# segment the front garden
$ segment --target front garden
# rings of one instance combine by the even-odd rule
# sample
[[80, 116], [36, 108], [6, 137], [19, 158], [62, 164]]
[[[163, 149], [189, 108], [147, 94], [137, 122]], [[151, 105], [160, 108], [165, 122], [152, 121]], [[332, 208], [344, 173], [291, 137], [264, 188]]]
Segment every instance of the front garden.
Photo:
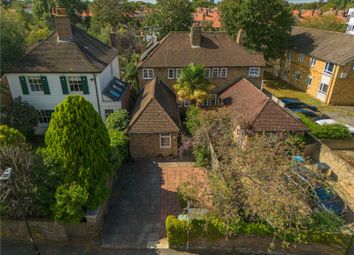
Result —
[[[322, 174], [303, 167], [307, 159], [299, 163], [296, 158], [303, 157], [305, 139], [301, 136], [287, 133], [275, 134], [270, 135], [249, 133], [244, 134], [240, 144], [240, 137], [235, 136], [236, 126], [222, 109], [215, 111], [205, 111], [193, 106], [188, 109], [185, 123], [191, 135], [194, 154], [197, 164], [208, 169], [208, 189], [187, 182], [180, 185], [178, 192], [181, 207], [186, 207], [188, 200], [190, 208], [199, 208], [207, 209], [207, 213], [201, 216], [188, 218], [189, 214], [178, 219], [174, 216], [169, 216], [166, 221], [166, 229], [170, 247], [183, 248], [192, 243], [216, 245], [221, 240], [238, 240], [241, 236], [260, 237], [269, 237], [269, 248], [275, 248], [275, 243], [286, 247], [304, 243], [321, 243], [335, 247], [343, 251], [352, 245], [354, 241], [352, 232], [345, 225], [343, 220], [333, 212], [324, 208], [319, 200], [315, 191], [316, 187], [325, 187], [331, 189], [330, 181]], [[206, 194], [199, 196], [201, 187]]]
[[[1, 216], [10, 219], [22, 219], [24, 213], [31, 218], [51, 220], [62, 223], [81, 223], [84, 219], [84, 215], [87, 210], [95, 210], [106, 201], [110, 192], [108, 182], [116, 173], [128, 156], [128, 140], [124, 131], [129, 121], [129, 114], [124, 110], [118, 111], [109, 116], [106, 127], [101, 118], [90, 103], [80, 96], [70, 96], [57, 106], [51, 116], [50, 124], [45, 136], [45, 144], [37, 143], [33, 146], [28, 141], [39, 140], [33, 138], [33, 127], [37, 122], [37, 114], [33, 107], [23, 102], [15, 101], [15, 105], [7, 106], [18, 110], [17, 115], [7, 119], [4, 115], [14, 109], [3, 112], [2, 124], [0, 128], [0, 157], [1, 171], [11, 167], [13, 172], [11, 179], [1, 183]], [[23, 115], [27, 115], [27, 121], [22, 120]], [[21, 203], [24, 207], [24, 211], [19, 210]]]

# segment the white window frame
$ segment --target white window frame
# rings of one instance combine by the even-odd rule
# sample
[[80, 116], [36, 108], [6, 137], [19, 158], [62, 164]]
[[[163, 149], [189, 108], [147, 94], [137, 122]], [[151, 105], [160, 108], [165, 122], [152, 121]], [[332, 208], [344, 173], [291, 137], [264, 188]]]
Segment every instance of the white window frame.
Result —
[[248, 77], [255, 78], [260, 77], [260, 67], [251, 67], [249, 68]]
[[[324, 73], [330, 75], [332, 75], [335, 67], [334, 63], [328, 62], [327, 61], [324, 69]], [[333, 68], [331, 71], [328, 69], [332, 64]]]
[[311, 75], [308, 75], [306, 79], [306, 86], [309, 87], [311, 86], [313, 78]]
[[228, 74], [228, 68], [221, 68], [220, 71], [220, 78], [227, 78]]
[[219, 68], [213, 68], [212, 71], [212, 78], [215, 79], [219, 78]]
[[40, 76], [28, 76], [27, 79], [29, 86], [31, 90], [31, 92], [44, 92], [43, 82]]
[[210, 106], [217, 106], [218, 100], [217, 95], [216, 94], [212, 94], [210, 97]]
[[311, 57], [310, 60], [310, 65], [311, 67], [315, 67], [317, 62], [317, 58], [315, 57]]
[[[328, 89], [329, 89], [329, 85], [325, 83], [320, 83], [320, 86], [318, 92], [323, 95], [327, 95]], [[323, 90], [323, 89], [326, 85], [327, 87], [326, 91]]]
[[344, 79], [347, 78], [347, 73], [345, 72], [341, 72], [340, 75], [340, 79]]
[[182, 71], [182, 69], [181, 68], [177, 68], [175, 71], [176, 80], [177, 79], [179, 79], [181, 75]]
[[[38, 110], [38, 123], [43, 125], [48, 124], [49, 124], [52, 112], [52, 110]], [[50, 115], [46, 114], [50, 111], [51, 112]]]
[[105, 109], [104, 111], [105, 115], [105, 119], [107, 119], [109, 115], [112, 115], [110, 114], [114, 113], [114, 109]]
[[[163, 149], [170, 149], [172, 146], [172, 138], [171, 133], [165, 134], [167, 133], [160, 133], [160, 148]], [[163, 139], [169, 139], [167, 140], [168, 142], [167, 146], [166, 144], [163, 144]]]
[[142, 78], [145, 80], [149, 80], [154, 78], [154, 69], [151, 69], [146, 68], [142, 69]]
[[294, 75], [294, 79], [296, 80], [300, 80], [301, 78], [301, 72], [300, 71], [296, 71]]
[[168, 68], [168, 79], [170, 80], [175, 79], [175, 70], [172, 68]]
[[82, 80], [80, 76], [69, 76], [67, 77], [68, 85], [70, 92], [74, 93], [78, 93], [83, 92], [83, 87]]
[[211, 69], [209, 68], [204, 68], [205, 76], [206, 78], [210, 78], [211, 76]]
[[304, 61], [305, 55], [306, 54], [300, 53], [298, 56], [298, 61], [301, 63]]

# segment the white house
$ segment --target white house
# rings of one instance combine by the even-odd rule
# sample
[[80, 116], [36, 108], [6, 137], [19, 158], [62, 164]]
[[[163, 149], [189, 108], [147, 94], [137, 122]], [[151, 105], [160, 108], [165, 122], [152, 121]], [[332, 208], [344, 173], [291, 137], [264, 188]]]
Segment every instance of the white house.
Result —
[[65, 9], [59, 8], [55, 8], [53, 11], [56, 29], [49, 37], [32, 46], [24, 57], [17, 61], [6, 75], [7, 76], [12, 97], [15, 98], [20, 97], [32, 105], [38, 110], [40, 115], [38, 127], [36, 129], [37, 134], [44, 133], [48, 126], [50, 116], [56, 105], [60, 103], [67, 96], [73, 94], [78, 94], [84, 96], [89, 101], [104, 120], [109, 114], [118, 109], [128, 107], [130, 94], [129, 87], [119, 79], [119, 69], [118, 54], [117, 50], [105, 44], [76, 27], [71, 25], [69, 17], [66, 14]]
[[354, 35], [354, 8], [350, 8], [348, 11], [347, 18], [347, 26], [346, 33], [349, 34], [350, 34]]

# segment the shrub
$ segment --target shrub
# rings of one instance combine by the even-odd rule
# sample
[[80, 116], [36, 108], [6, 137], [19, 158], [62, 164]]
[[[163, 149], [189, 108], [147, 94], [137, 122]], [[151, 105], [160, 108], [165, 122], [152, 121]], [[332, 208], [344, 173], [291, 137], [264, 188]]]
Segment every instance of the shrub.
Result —
[[25, 137], [17, 130], [13, 128], [11, 128], [5, 125], [0, 125], [0, 145], [12, 145], [21, 144], [25, 142]]
[[120, 110], [119, 110], [110, 114], [106, 120], [106, 126], [108, 130], [111, 130], [124, 131], [127, 127], [129, 123], [130, 118], [129, 117], [129, 113], [127, 110], [123, 109], [122, 109]]
[[182, 246], [186, 244], [187, 242], [188, 234], [187, 236], [188, 227], [188, 223], [185, 221], [181, 221], [179, 220], [174, 216], [169, 215], [166, 219], [166, 227], [167, 237], [170, 245], [175, 246]]
[[197, 145], [194, 151], [193, 150], [193, 154], [194, 156], [196, 161], [196, 165], [200, 167], [206, 167], [210, 165], [210, 159], [211, 157], [209, 149], [206, 147], [201, 145]]
[[56, 198], [55, 211], [54, 219], [59, 222], [72, 223], [80, 223], [84, 216], [84, 212], [83, 207], [87, 202], [88, 196], [87, 190], [76, 183], [66, 184], [58, 187], [55, 197]]
[[318, 210], [313, 213], [311, 218], [312, 222], [309, 225], [312, 230], [317, 231], [328, 231], [337, 232], [343, 229], [344, 223], [345, 222], [332, 211]]
[[186, 119], [185, 124], [190, 134], [193, 135], [195, 134], [197, 130], [201, 125], [203, 121], [202, 116], [202, 112], [204, 111], [200, 108], [196, 106], [191, 105], [188, 109], [186, 115]]
[[128, 143], [129, 145], [128, 139], [125, 133], [121, 131], [111, 130], [109, 130], [110, 142], [111, 149], [110, 160], [112, 167], [114, 171], [118, 170], [127, 158], [129, 153], [128, 150]]
[[109, 163], [110, 149], [110, 142], [108, 132], [100, 116], [93, 107], [91, 103], [85, 100], [84, 97], [77, 95], [73, 96], [71, 95], [56, 107], [51, 119], [50, 124], [45, 136], [45, 142], [47, 147], [44, 150], [44, 155], [56, 160], [62, 166], [56, 170], [59, 176], [62, 176], [64, 184], [76, 183], [88, 193], [88, 197], [86, 207], [94, 209], [107, 197], [106, 179], [113, 173]]
[[299, 114], [300, 118], [305, 125], [310, 129], [310, 133], [314, 136], [319, 139], [348, 139], [352, 138], [352, 136], [347, 127], [341, 124], [319, 125], [316, 123], [311, 119], [302, 114]]
[[19, 97], [14, 99], [12, 103], [8, 106], [3, 106], [1, 110], [0, 123], [16, 129], [20, 131], [25, 137], [30, 138], [34, 137], [34, 129], [37, 125], [38, 117], [38, 113], [36, 109], [32, 106], [26, 102], [22, 101], [21, 97]]

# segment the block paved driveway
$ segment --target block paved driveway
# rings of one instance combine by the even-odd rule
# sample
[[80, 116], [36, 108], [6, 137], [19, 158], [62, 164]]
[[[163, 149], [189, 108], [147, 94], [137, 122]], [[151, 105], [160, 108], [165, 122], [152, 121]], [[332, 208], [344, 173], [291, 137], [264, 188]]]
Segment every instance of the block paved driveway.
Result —
[[181, 211], [178, 204], [176, 189], [181, 182], [186, 180], [193, 181], [196, 175], [206, 177], [204, 170], [199, 168], [194, 168], [191, 163], [174, 163], [167, 162], [158, 164], [150, 160], [143, 161], [129, 162], [122, 167], [119, 177], [113, 186], [112, 193], [109, 204], [109, 210], [105, 220], [102, 247], [107, 248], [119, 248], [123, 249], [140, 248], [166, 248], [167, 244], [165, 226], [165, 220], [167, 215], [178, 215]]
[[159, 242], [160, 220], [160, 192], [161, 170], [158, 166], [151, 161], [146, 160], [144, 161], [130, 162], [124, 165], [120, 170], [119, 177], [113, 185], [111, 198], [109, 204], [109, 210], [105, 220], [103, 232], [103, 238], [102, 247], [109, 248], [155, 248]]

